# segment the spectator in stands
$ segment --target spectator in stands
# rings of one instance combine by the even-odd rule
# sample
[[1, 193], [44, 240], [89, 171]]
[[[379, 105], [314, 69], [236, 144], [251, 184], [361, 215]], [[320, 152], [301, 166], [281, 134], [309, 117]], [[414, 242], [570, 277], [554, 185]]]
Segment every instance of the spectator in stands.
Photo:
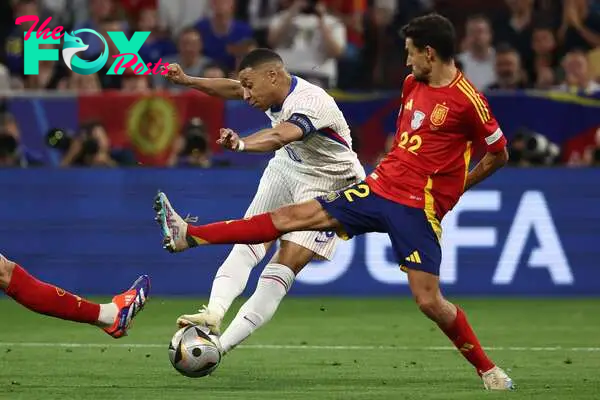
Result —
[[150, 83], [150, 75], [137, 75], [130, 69], [123, 74], [121, 90], [123, 93], [134, 94], [140, 94], [142, 95], [150, 93], [152, 90]]
[[0, 65], [0, 92], [6, 92], [10, 90], [11, 88], [11, 82], [10, 73], [8, 69], [5, 65], [1, 64]]
[[13, 115], [5, 111], [0, 113], [0, 167], [26, 167], [41, 164], [40, 160], [25, 148], [21, 143], [21, 135], [16, 120]]
[[[88, 20], [75, 26], [75, 30], [82, 29], [91, 29], [103, 34], [106, 32], [106, 26], [105, 22], [110, 20], [113, 24], [111, 25], [109, 30], [126, 31], [127, 27], [126, 21], [121, 20], [119, 25], [116, 24], [117, 19], [115, 19], [115, 9], [114, 0], [90, 0], [89, 7], [90, 15]], [[95, 59], [103, 50], [101, 41], [95, 40], [86, 41], [84, 37], [84, 41], [90, 46], [87, 50], [82, 53], [85, 58], [91, 59]], [[105, 35], [107, 42], [111, 40], [106, 34]]]
[[[173, 57], [167, 57], [162, 63], [175, 63], [179, 64], [185, 73], [191, 76], [203, 76], [205, 68], [212, 63], [212, 60], [202, 55], [203, 45], [203, 39], [200, 33], [195, 29], [191, 27], [181, 31], [178, 42], [178, 54]], [[170, 83], [159, 74], [153, 75], [154, 87], [156, 88], [172, 90], [181, 90], [182, 87]]]
[[529, 64], [529, 55], [531, 54], [532, 32], [534, 17], [534, 0], [505, 0], [510, 12], [510, 15], [502, 15], [494, 22], [494, 43], [497, 45], [501, 43], [508, 43], [515, 47], [519, 53], [525, 65]]
[[334, 87], [337, 82], [337, 61], [344, 53], [346, 46], [346, 30], [341, 21], [329, 14], [325, 5], [321, 2], [312, 3], [302, 0], [296, 0], [272, 19], [269, 31], [269, 43], [281, 56], [288, 67], [289, 71], [324, 87]]
[[461, 63], [463, 67], [463, 72], [468, 79], [480, 90], [484, 90], [495, 81], [495, 52], [492, 46], [492, 33], [490, 24], [487, 18], [482, 15], [469, 16], [466, 23], [465, 50], [458, 55], [458, 59]]
[[235, 4], [234, 0], [211, 0], [211, 16], [201, 20], [196, 23], [195, 27], [201, 34], [204, 41], [204, 45], [203, 54], [207, 57], [212, 59], [222, 65], [230, 71], [235, 69], [236, 57], [247, 53], [247, 47], [253, 40], [253, 32], [249, 25], [244, 22], [235, 19]]
[[138, 52], [140, 56], [146, 64], [149, 63], [156, 64], [162, 59], [177, 54], [177, 48], [169, 36], [161, 30], [158, 24], [158, 17], [156, 9], [148, 8], [143, 8], [137, 16], [136, 27], [135, 31], [150, 32], [150, 34]]
[[[24, 33], [28, 31], [32, 25], [32, 22], [26, 22], [20, 25], [12, 25], [11, 32], [3, 43], [4, 49], [5, 64], [13, 77], [22, 78], [24, 74], [24, 60], [23, 56], [24, 42]], [[34, 0], [20, 0], [14, 3], [13, 12], [15, 19], [22, 16], [29, 15], [41, 15], [37, 2]]]
[[204, 19], [210, 10], [209, 7], [209, 0], [158, 0], [158, 12], [161, 26], [171, 33], [171, 38], [175, 40], [179, 37], [181, 31], [188, 27], [192, 26], [200, 19]]
[[107, 17], [107, 18], [99, 22], [99, 31], [106, 39], [108, 47], [108, 57], [106, 65], [98, 72], [101, 84], [104, 89], [117, 89], [121, 88], [122, 75], [109, 75], [108, 73], [110, 69], [116, 67], [114, 63], [120, 61], [115, 56], [121, 53], [110, 37], [106, 32], [111, 31], [120, 31], [126, 28], [124, 21], [115, 17]]
[[506, 90], [527, 89], [527, 84], [524, 72], [522, 68], [520, 56], [516, 49], [507, 44], [501, 44], [496, 49], [495, 69], [496, 81], [494, 84], [490, 85], [488, 89], [493, 90]]
[[586, 51], [600, 46], [600, 6], [596, 1], [582, 0], [565, 0], [563, 7], [563, 21], [559, 31], [559, 37], [564, 43], [564, 48], [568, 51], [575, 49], [582, 49]]
[[79, 94], [85, 95], [101, 93], [102, 89], [100, 79], [98, 74], [85, 75], [81, 75], [73, 72], [71, 72], [67, 84], [67, 89], [70, 90], [75, 91]]
[[[38, 64], [39, 68], [39, 73], [35, 75], [25, 75], [23, 81], [25, 89], [36, 90], [46, 90], [65, 89], [67, 86], [67, 82], [70, 70], [62, 62], [47, 60], [40, 60]], [[58, 45], [46, 44], [40, 44], [39, 49], [56, 49]]]
[[532, 56], [527, 58], [527, 63], [526, 67], [530, 83], [531, 82], [538, 86], [544, 86], [544, 82], [548, 81], [549, 74], [552, 74], [552, 82], [556, 73], [556, 69], [558, 65], [557, 52], [557, 44], [553, 30], [548, 26], [539, 26], [533, 29], [532, 38]]
[[364, 46], [364, 18], [367, 7], [367, 0], [355, 0], [351, 1], [341, 0], [323, 0], [327, 6], [330, 13], [337, 18], [344, 24], [347, 34], [347, 46], [342, 56], [338, 61], [339, 77], [336, 85], [341, 88], [354, 88], [357, 80], [361, 79], [362, 58], [361, 57]]
[[600, 92], [600, 84], [593, 79], [591, 75], [586, 53], [580, 50], [573, 50], [566, 54], [562, 62], [562, 66], [565, 76], [564, 81], [556, 89], [561, 91], [582, 94], [592, 95]]
[[259, 47], [268, 47], [268, 32], [271, 19], [275, 16], [279, 9], [280, 0], [247, 0], [247, 11], [249, 18], [249, 22], [254, 31], [255, 38], [257, 41]]
[[212, 155], [210, 149], [208, 135], [203, 121], [199, 118], [193, 118], [184, 125], [182, 134], [176, 139], [169, 159], [167, 165], [172, 166], [204, 168], [210, 168], [213, 164]]
[[104, 167], [116, 167], [118, 164], [113, 157], [108, 134], [103, 125], [97, 122], [89, 122], [82, 124], [79, 134], [72, 138], [65, 135], [59, 130], [53, 133], [60, 133], [64, 144], [60, 146], [65, 152], [60, 165], [64, 167], [71, 166]]
[[217, 64], [213, 63], [207, 65], [204, 71], [203, 77], [208, 78], [226, 78], [227, 76], [226, 72]]
[[365, 28], [364, 33], [365, 43], [362, 56], [364, 66], [357, 83], [365, 83], [364, 88], [381, 88], [386, 89], [395, 88], [399, 89], [409, 71], [405, 64], [406, 58], [403, 39], [397, 34], [399, 26], [402, 26], [404, 21], [400, 22], [400, 17], [393, 17], [401, 13], [404, 18], [404, 10], [398, 12], [398, 3], [393, 0], [375, 0], [365, 16]]

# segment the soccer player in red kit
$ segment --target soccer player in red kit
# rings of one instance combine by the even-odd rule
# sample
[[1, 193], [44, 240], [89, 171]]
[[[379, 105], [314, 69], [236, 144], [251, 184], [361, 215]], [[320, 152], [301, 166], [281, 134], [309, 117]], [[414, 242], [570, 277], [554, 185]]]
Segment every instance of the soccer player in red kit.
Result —
[[70, 321], [95, 325], [114, 338], [120, 338], [126, 335], [133, 319], [143, 308], [149, 296], [150, 280], [148, 276], [144, 275], [140, 276], [127, 291], [113, 297], [112, 303], [98, 304], [86, 300], [63, 289], [41, 281], [32, 276], [22, 267], [0, 254], [0, 290], [20, 304], [34, 312]]
[[[511, 378], [488, 358], [461, 308], [443, 298], [439, 287], [441, 221], [445, 214], [454, 207], [463, 193], [505, 165], [508, 159], [506, 140], [485, 99], [454, 65], [455, 34], [452, 24], [441, 15], [431, 14], [414, 19], [402, 29], [408, 54], [407, 64], [412, 67], [412, 74], [406, 79], [402, 93], [402, 107], [399, 113], [394, 147], [366, 180], [351, 187], [307, 202], [291, 205], [252, 218], [197, 226], [188, 225], [173, 209], [164, 193], [159, 193], [155, 201], [157, 219], [162, 227], [165, 247], [172, 253], [205, 244], [242, 243], [264, 243], [275, 239], [286, 232], [308, 230], [336, 230], [340, 236], [351, 237], [369, 232], [387, 232], [401, 269], [408, 274], [409, 285], [420, 310], [438, 325], [464, 356], [475, 368], [487, 390], [509, 390], [514, 388]], [[469, 172], [471, 148], [485, 146], [486, 152], [480, 162]]]

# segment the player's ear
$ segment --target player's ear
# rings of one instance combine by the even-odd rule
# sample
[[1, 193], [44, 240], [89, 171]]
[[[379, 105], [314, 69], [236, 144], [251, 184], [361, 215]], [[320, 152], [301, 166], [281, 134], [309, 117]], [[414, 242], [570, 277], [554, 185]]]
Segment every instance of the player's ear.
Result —
[[276, 83], [277, 75], [277, 71], [273, 69], [269, 69], [267, 72], [267, 76], [269, 81], [271, 84], [275, 84]]
[[426, 57], [429, 62], [433, 62], [435, 57], [435, 53], [433, 48], [429, 46], [426, 46], [425, 49]]

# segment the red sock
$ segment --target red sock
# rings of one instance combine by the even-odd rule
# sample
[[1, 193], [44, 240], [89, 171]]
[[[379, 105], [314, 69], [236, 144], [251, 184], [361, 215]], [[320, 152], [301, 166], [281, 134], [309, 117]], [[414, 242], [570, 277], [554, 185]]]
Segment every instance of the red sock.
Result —
[[457, 315], [455, 320], [451, 326], [445, 329], [440, 327], [449, 338], [460, 351], [463, 356], [475, 367], [480, 375], [484, 372], [486, 372], [493, 368], [495, 365], [487, 356], [467, 320], [465, 314], [461, 308], [457, 307]]
[[275, 227], [269, 213], [265, 213], [246, 219], [220, 222], [199, 226], [188, 225], [187, 235], [193, 237], [198, 244], [258, 244], [268, 242], [276, 239], [282, 234]]
[[58, 287], [43, 282], [32, 276], [19, 265], [15, 265], [9, 285], [5, 292], [16, 301], [27, 308], [38, 313], [67, 320], [84, 323], [93, 323], [97, 322], [100, 311], [100, 305], [89, 302]]

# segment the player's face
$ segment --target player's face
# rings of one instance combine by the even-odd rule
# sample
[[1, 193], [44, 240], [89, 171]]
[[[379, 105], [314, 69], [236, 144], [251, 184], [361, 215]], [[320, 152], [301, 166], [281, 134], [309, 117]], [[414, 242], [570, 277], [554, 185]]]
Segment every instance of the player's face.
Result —
[[239, 75], [240, 82], [244, 91], [244, 100], [252, 106], [265, 111], [272, 106], [272, 102], [273, 85], [268, 70], [248, 68], [241, 71]]
[[432, 69], [432, 51], [429, 47], [425, 47], [425, 49], [418, 49], [414, 44], [411, 38], [406, 38], [405, 46], [407, 53], [407, 66], [412, 67], [412, 73], [418, 81], [428, 82]]

